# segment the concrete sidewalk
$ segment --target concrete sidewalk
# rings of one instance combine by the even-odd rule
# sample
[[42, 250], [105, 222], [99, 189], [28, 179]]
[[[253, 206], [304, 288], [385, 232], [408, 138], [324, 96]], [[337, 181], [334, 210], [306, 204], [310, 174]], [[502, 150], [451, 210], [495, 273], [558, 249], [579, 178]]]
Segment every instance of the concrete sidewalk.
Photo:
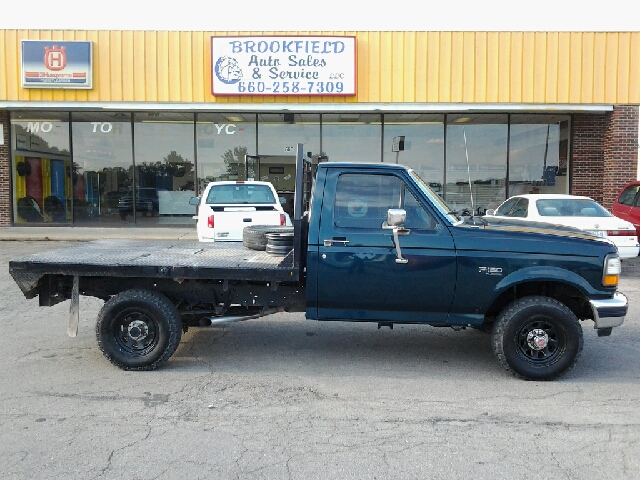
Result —
[[86, 241], [111, 238], [177, 240], [198, 241], [195, 227], [188, 227], [159, 228], [147, 227], [110, 228], [88, 227], [10, 227], [0, 228], [0, 241]]

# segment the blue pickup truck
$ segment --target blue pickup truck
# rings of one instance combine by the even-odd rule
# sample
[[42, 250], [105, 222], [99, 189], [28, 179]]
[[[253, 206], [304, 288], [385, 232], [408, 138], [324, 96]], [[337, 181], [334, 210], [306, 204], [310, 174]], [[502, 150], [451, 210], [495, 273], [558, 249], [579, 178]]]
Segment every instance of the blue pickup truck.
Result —
[[[10, 261], [10, 272], [27, 299], [38, 296], [41, 307], [71, 299], [69, 335], [77, 334], [79, 296], [93, 296], [106, 301], [97, 318], [96, 333], [99, 348], [112, 363], [126, 370], [152, 370], [168, 360], [177, 347], [183, 332], [190, 328], [251, 319], [283, 311], [304, 311], [308, 319], [368, 322], [392, 329], [394, 324], [420, 324], [457, 329], [472, 328], [488, 333], [499, 362], [516, 377], [532, 380], [558, 379], [575, 365], [583, 348], [582, 322], [591, 321], [599, 336], [607, 336], [624, 321], [628, 299], [617, 290], [621, 266], [615, 246], [606, 240], [578, 231], [544, 225], [508, 223], [458, 215], [410, 168], [391, 164], [323, 163], [313, 167], [303, 159], [299, 145], [294, 226], [252, 231], [248, 244], [207, 244], [179, 241], [104, 240], [79, 244]], [[284, 245], [290, 236], [290, 249], [268, 249], [269, 241]], [[267, 236], [267, 248], [255, 239], [260, 234]]]

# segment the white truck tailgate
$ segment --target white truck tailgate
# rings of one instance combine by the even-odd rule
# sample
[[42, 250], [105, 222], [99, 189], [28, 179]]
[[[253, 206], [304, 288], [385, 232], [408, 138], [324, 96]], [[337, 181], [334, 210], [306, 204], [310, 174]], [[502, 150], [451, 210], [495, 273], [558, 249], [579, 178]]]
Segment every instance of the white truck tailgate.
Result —
[[215, 241], [242, 241], [244, 227], [251, 225], [280, 225], [280, 212], [275, 210], [271, 211], [262, 211], [250, 206], [243, 206], [241, 207], [225, 207], [223, 211], [214, 212], [214, 235]]

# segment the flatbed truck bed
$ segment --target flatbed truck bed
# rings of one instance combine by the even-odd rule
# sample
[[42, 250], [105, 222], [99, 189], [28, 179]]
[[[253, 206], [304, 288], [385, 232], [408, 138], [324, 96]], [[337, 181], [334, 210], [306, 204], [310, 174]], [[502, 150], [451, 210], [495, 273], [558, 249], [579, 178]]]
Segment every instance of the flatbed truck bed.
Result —
[[104, 239], [90, 242], [84, 242], [64, 248], [12, 260], [10, 264], [11, 274], [22, 291], [29, 298], [35, 296], [39, 280], [46, 275], [56, 275], [94, 277], [142, 278], [179, 280], [194, 279], [269, 282], [289, 282], [298, 280], [299, 268], [294, 263], [293, 251], [285, 256], [276, 256], [243, 247], [242, 243], [223, 243], [209, 244], [189, 241]]

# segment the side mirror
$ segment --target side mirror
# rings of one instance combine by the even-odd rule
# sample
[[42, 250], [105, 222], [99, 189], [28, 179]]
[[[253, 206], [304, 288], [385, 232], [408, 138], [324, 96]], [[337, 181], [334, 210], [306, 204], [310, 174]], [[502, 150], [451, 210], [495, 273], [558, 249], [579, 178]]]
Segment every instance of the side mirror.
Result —
[[200, 201], [200, 197], [193, 197], [189, 200], [189, 204], [192, 205], [199, 205]]
[[287, 203], [287, 199], [284, 197], [279, 197], [279, 202], [281, 205], [285, 205]]
[[392, 208], [387, 211], [387, 225], [391, 227], [398, 227], [403, 226], [406, 220], [406, 210], [397, 208]]
[[488, 209], [485, 211], [485, 215], [494, 216], [495, 214], [495, 210], [493, 209]]
[[386, 227], [383, 223], [383, 228], [392, 229], [393, 231], [393, 239], [397, 257], [395, 263], [404, 264], [408, 263], [408, 260], [403, 257], [402, 254], [398, 236], [400, 234], [405, 235], [409, 233], [409, 230], [403, 228], [406, 220], [406, 210], [398, 208], [392, 208], [387, 210], [387, 216]]

